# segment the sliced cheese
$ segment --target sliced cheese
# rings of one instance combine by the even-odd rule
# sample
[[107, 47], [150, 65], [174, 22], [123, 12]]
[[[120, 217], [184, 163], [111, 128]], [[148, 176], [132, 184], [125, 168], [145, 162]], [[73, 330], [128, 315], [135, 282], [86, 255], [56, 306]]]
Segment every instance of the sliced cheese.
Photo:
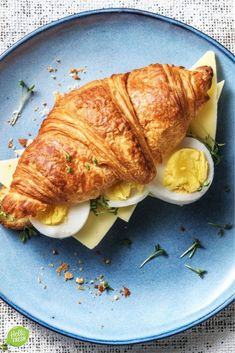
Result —
[[16, 158], [14, 159], [4, 160], [0, 161], [0, 183], [5, 186], [9, 188], [9, 187], [11, 183], [14, 172], [18, 163], [18, 159]]
[[212, 84], [210, 90], [208, 91], [208, 95], [211, 97], [209, 98], [216, 97], [217, 87], [217, 71], [216, 64], [215, 53], [212, 51], [207, 51], [192, 67], [191, 69], [193, 70], [201, 66], [208, 66], [212, 67], [213, 71], [213, 75]]
[[222, 92], [225, 81], [224, 80], [220, 82], [217, 84], [217, 103], [219, 100], [220, 96]]
[[107, 233], [109, 230], [113, 225], [117, 219], [117, 216], [113, 214], [109, 213], [101, 214], [97, 216], [95, 216], [91, 211], [85, 226], [73, 237], [77, 240], [90, 249], [92, 249], [97, 246]]
[[202, 108], [198, 114], [195, 120], [191, 123], [190, 128], [191, 133], [196, 136], [204, 140], [209, 134], [214, 141], [216, 137], [217, 119], [217, 102], [223, 87], [223, 83], [217, 84], [217, 73], [216, 69], [215, 52], [209, 51], [191, 68], [194, 69], [198, 67], [206, 65], [212, 67], [214, 75], [213, 74], [212, 85], [208, 93], [210, 99]]
[[126, 207], [123, 207], [118, 209], [118, 217], [126, 222], [130, 222], [129, 221], [131, 217], [134, 212], [135, 208], [136, 208], [137, 204], [129, 206]]

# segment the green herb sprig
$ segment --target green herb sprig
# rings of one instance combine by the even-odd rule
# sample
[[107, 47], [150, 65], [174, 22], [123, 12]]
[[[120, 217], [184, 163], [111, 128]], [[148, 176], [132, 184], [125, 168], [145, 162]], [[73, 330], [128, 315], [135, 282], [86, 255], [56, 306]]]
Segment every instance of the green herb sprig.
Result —
[[66, 166], [66, 170], [68, 174], [72, 174], [73, 169], [72, 168], [71, 166], [67, 165]]
[[4, 352], [6, 352], [8, 350], [8, 346], [7, 343], [4, 343], [0, 344], [0, 350]]
[[203, 142], [209, 151], [215, 163], [215, 165], [218, 165], [221, 161], [223, 159], [223, 155], [220, 152], [221, 147], [225, 146], [225, 143], [219, 143], [216, 141], [208, 134], [203, 141], [202, 139], [201, 142]]
[[226, 230], [229, 230], [233, 228], [233, 225], [230, 223], [225, 224], [223, 225], [211, 222], [208, 222], [208, 226], [209, 225], [217, 229], [218, 229], [218, 235], [220, 235], [222, 237], [225, 233]]
[[192, 258], [195, 253], [196, 252], [198, 248], [203, 248], [203, 247], [199, 239], [195, 239], [193, 243], [186, 251], [181, 254], [180, 258], [182, 258], [187, 255], [189, 254], [189, 258]]
[[91, 210], [97, 217], [99, 214], [108, 213], [112, 213], [115, 215], [117, 215], [118, 209], [119, 208], [111, 207], [108, 205], [108, 200], [103, 196], [101, 196], [95, 199], [90, 200], [90, 204]]
[[167, 252], [163, 249], [161, 247], [158, 243], [156, 246], [155, 244], [155, 249], [143, 262], [140, 266], [141, 269], [145, 264], [153, 259], [158, 256], [168, 256]]
[[198, 189], [197, 190], [198, 192], [202, 191], [202, 190], [210, 185], [210, 182], [206, 181], [207, 182], [202, 183]]
[[219, 143], [215, 140], [208, 134], [207, 135], [204, 139], [198, 137], [191, 133], [190, 132], [187, 136], [195, 138], [202, 142], [207, 148], [209, 151], [215, 163], [215, 165], [218, 165], [221, 161], [223, 158], [223, 156], [220, 151], [221, 149], [221, 147], [225, 146], [225, 143]]
[[25, 105], [29, 98], [34, 92], [35, 85], [32, 85], [30, 88], [22, 79], [21, 81], [20, 79], [19, 84], [22, 88], [22, 92], [18, 109], [14, 112], [13, 111], [13, 116], [11, 117], [9, 121], [10, 125], [14, 126], [18, 119]]
[[90, 171], [91, 167], [90, 168], [90, 164], [86, 163], [85, 166], [85, 168], [88, 170], [86, 171]]
[[69, 162], [73, 161], [72, 160], [72, 156], [68, 153], [65, 154], [65, 159]]
[[103, 286], [104, 290], [111, 291], [109, 290], [114, 291], [114, 289], [109, 285], [107, 281], [103, 281], [99, 284], [102, 286]]
[[23, 243], [25, 243], [34, 236], [38, 235], [38, 232], [33, 228], [32, 228], [25, 226], [23, 230], [19, 233], [20, 239]]
[[203, 279], [205, 275], [207, 272], [206, 270], [199, 268], [194, 268], [189, 265], [185, 264], [186, 269], [187, 268], [198, 275], [199, 277]]
[[96, 166], [98, 166], [98, 162], [96, 158], [94, 156], [93, 160], [93, 164]]
[[16, 219], [10, 214], [7, 214], [4, 212], [0, 210], [0, 220], [5, 219], [6, 219], [11, 222], [12, 222]]
[[0, 220], [3, 219], [4, 219], [8, 216], [7, 215], [5, 212], [1, 211], [0, 212]]
[[206, 146], [210, 152], [215, 163], [215, 165], [218, 165], [221, 161], [223, 159], [223, 155], [221, 155], [220, 150], [221, 147], [225, 146], [225, 143], [219, 143], [216, 141], [208, 134], [206, 138], [205, 137], [205, 142], [204, 142]]

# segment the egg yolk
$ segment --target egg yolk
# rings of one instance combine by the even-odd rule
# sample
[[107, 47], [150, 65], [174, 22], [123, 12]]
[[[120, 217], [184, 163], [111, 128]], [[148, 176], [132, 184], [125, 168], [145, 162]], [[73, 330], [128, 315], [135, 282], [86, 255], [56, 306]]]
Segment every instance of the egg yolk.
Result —
[[49, 206], [46, 211], [38, 213], [36, 218], [42, 223], [46, 225], [56, 225], [60, 224], [64, 222], [68, 212], [68, 207], [61, 205], [57, 205], [59, 206]]
[[105, 192], [105, 197], [110, 200], [126, 200], [134, 193], [142, 193], [144, 189], [144, 186], [136, 183], [128, 182], [121, 182], [110, 188]]
[[201, 186], [206, 182], [208, 175], [208, 162], [203, 152], [195, 149], [189, 148], [183, 148], [174, 153], [169, 159], [166, 166], [164, 173], [163, 181], [163, 185], [170, 190], [175, 192], [186, 193], [192, 193], [200, 190]]

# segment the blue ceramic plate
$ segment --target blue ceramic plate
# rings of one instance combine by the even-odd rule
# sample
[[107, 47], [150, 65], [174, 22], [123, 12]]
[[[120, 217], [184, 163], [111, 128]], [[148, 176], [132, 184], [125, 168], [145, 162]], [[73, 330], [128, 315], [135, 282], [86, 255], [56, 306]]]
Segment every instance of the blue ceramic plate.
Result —
[[[51, 329], [74, 338], [95, 342], [116, 344], [140, 342], [168, 336], [186, 329], [213, 315], [232, 301], [234, 290], [234, 249], [233, 230], [229, 231], [222, 238], [217, 235], [217, 231], [208, 225], [208, 221], [224, 223], [234, 222], [233, 188], [234, 174], [234, 107], [235, 97], [233, 56], [223, 47], [207, 36], [190, 27], [173, 20], [154, 14], [133, 10], [116, 9], [90, 12], [69, 17], [43, 27], [24, 38], [2, 55], [0, 65], [0, 115], [1, 119], [0, 152], [1, 159], [13, 157], [13, 151], [7, 148], [8, 139], [13, 137], [15, 141], [31, 132], [34, 137], [43, 118], [33, 109], [46, 101], [51, 109], [53, 102], [52, 92], [60, 90], [65, 91], [76, 83], [68, 74], [70, 68], [87, 66], [87, 74], [81, 74], [83, 83], [119, 72], [123, 72], [152, 63], [172, 63], [189, 67], [208, 50], [216, 51], [219, 80], [226, 80], [219, 106], [218, 141], [227, 142], [223, 149], [224, 159], [216, 169], [214, 182], [206, 196], [194, 204], [182, 208], [149, 198], [139, 205], [129, 224], [118, 221], [97, 249], [102, 255], [88, 250], [72, 238], [62, 241], [54, 240], [41, 236], [22, 244], [16, 232], [1, 228], [0, 245], [0, 278], [1, 298], [26, 316]], [[88, 281], [103, 273], [110, 285], [119, 291], [124, 285], [131, 290], [131, 296], [112, 302], [113, 292], [96, 297], [88, 291], [78, 291], [74, 281], [65, 282], [55, 271], [61, 260], [67, 262], [75, 276], [82, 276]], [[20, 79], [37, 86], [37, 94], [27, 106], [15, 128], [6, 123], [18, 103], [20, 91], [18, 83]], [[197, 252], [193, 259], [179, 259], [179, 255], [191, 244], [194, 237], [199, 237], [206, 249]], [[140, 269], [139, 265], [158, 243], [169, 252], [168, 258], [160, 257]], [[184, 267], [185, 263], [205, 269], [209, 272], [203, 280]], [[55, 80], [47, 70], [48, 66], [58, 67]], [[119, 243], [124, 237], [132, 240], [132, 246], [125, 246]], [[103, 258], [110, 258], [113, 262], [109, 265], [104, 264]], [[227, 194], [224, 190], [225, 184], [229, 184], [231, 189]], [[52, 256], [52, 248], [58, 249], [59, 255]], [[180, 230], [181, 224], [186, 228], [185, 233]], [[55, 267], [49, 267], [48, 263], [53, 263]], [[85, 271], [78, 271], [82, 265]], [[61, 59], [60, 64], [55, 59]]]

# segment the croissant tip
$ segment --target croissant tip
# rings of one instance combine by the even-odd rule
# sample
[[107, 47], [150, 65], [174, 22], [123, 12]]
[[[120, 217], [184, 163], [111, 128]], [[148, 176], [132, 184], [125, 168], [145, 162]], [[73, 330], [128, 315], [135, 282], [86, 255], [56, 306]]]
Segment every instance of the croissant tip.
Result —
[[205, 80], [208, 80], [208, 78], [212, 78], [214, 74], [213, 71], [212, 67], [208, 66], [201, 66], [197, 68], [196, 71], [199, 71], [204, 73], [203, 77], [201, 77]]

